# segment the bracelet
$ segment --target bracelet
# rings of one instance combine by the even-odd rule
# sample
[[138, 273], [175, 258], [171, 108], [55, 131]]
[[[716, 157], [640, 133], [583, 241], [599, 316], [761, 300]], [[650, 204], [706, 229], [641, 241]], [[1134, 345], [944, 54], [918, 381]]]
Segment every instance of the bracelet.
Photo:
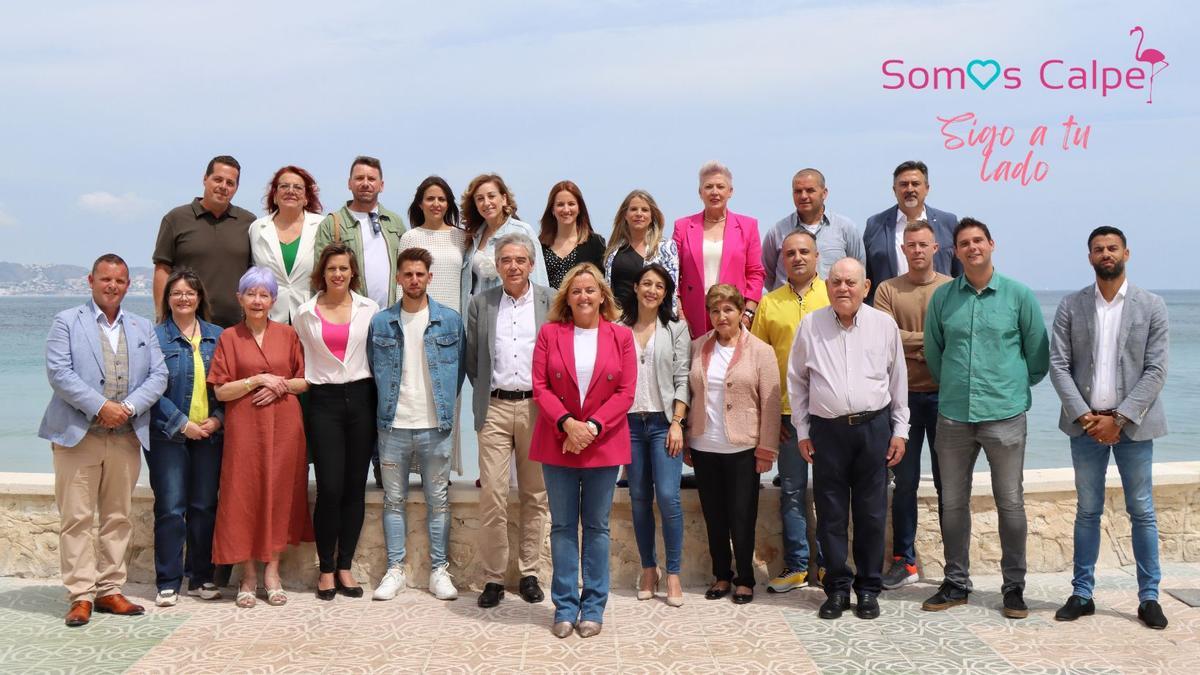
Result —
[[252, 391], [252, 388], [250, 382], [250, 378], [244, 378], [243, 382], [246, 388], [247, 393], [248, 392]]

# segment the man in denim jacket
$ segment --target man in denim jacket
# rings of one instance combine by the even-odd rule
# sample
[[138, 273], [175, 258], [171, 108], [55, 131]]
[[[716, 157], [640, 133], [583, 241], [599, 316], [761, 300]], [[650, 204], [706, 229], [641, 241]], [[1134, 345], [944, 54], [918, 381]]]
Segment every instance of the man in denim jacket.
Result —
[[429, 588], [438, 599], [453, 600], [458, 594], [449, 576], [447, 556], [450, 521], [448, 492], [455, 403], [464, 378], [463, 361], [465, 341], [461, 315], [429, 298], [426, 291], [431, 279], [432, 255], [423, 248], [412, 248], [402, 251], [397, 258], [397, 285], [403, 289], [401, 300], [372, 318], [367, 351], [378, 393], [377, 420], [384, 495], [383, 524], [389, 568], [373, 594], [376, 600], [389, 600], [406, 587], [405, 559], [406, 511], [409, 466], [415, 457], [419, 462], [427, 506], [431, 564]]

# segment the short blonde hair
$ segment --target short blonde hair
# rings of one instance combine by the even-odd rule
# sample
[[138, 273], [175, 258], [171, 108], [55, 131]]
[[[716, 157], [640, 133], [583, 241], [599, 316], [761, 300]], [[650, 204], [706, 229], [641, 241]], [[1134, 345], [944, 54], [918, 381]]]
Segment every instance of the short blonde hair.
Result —
[[567, 300], [569, 295], [571, 286], [577, 277], [586, 274], [593, 276], [599, 286], [602, 297], [600, 316], [609, 321], [616, 321], [620, 315], [611, 289], [605, 281], [603, 273], [594, 264], [585, 262], [575, 266], [566, 273], [563, 279], [558, 292], [552, 301], [546, 317], [547, 322], [569, 322], [573, 321], [572, 313]]
[[733, 178], [731, 170], [725, 165], [718, 161], [714, 160], [710, 160], [701, 166], [698, 177], [702, 185], [706, 177], [715, 174], [721, 174], [728, 180], [731, 187], [733, 183]]
[[720, 304], [726, 302], [733, 304], [740, 312], [745, 310], [745, 299], [738, 289], [732, 285], [722, 283], [713, 285], [706, 294], [705, 299], [705, 310], [710, 312]]

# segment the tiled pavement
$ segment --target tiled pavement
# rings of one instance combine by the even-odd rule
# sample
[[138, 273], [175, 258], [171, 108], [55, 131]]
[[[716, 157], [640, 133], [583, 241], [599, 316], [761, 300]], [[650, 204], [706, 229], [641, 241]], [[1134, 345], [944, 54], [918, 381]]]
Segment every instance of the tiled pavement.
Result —
[[[67, 606], [64, 593], [54, 580], [0, 579], [0, 673], [264, 673], [473, 672], [492, 673], [615, 672], [626, 673], [910, 673], [926, 675], [965, 673], [1200, 673], [1200, 613], [1164, 593], [1163, 606], [1172, 625], [1165, 631], [1149, 631], [1136, 621], [1136, 584], [1131, 569], [1110, 569], [1099, 574], [1096, 615], [1068, 625], [1053, 621], [1053, 611], [1069, 592], [1069, 574], [1031, 575], [1026, 597], [1032, 611], [1028, 620], [1010, 621], [999, 615], [999, 577], [976, 577], [970, 604], [939, 613], [922, 612], [919, 603], [935, 589], [925, 583], [883, 595], [879, 620], [862, 622], [849, 613], [838, 621], [820, 621], [815, 615], [824, 594], [812, 588], [774, 597], [760, 590], [753, 604], [738, 607], [726, 601], [704, 601], [701, 589], [689, 589], [684, 608], [669, 608], [661, 599], [639, 603], [630, 590], [618, 589], [610, 598], [603, 632], [595, 638], [558, 640], [550, 635], [551, 604], [528, 605], [510, 593], [498, 609], [480, 611], [470, 593], [453, 602], [441, 602], [414, 588], [387, 603], [342, 598], [323, 604], [307, 593], [292, 592], [288, 606], [238, 610], [230, 600], [208, 603], [185, 597], [174, 609], [153, 609], [151, 587], [127, 587], [128, 595], [148, 606], [147, 616], [132, 618], [97, 615], [86, 628], [68, 629], [61, 622]], [[1200, 564], [1166, 564], [1162, 588], [1200, 589]]]

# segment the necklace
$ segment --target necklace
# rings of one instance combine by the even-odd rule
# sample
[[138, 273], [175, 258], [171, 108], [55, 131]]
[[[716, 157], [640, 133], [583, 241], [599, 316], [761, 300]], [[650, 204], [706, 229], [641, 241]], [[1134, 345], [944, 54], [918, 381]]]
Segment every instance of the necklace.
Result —
[[705, 216], [705, 222], [707, 223], [714, 224], [723, 222], [726, 220], [726, 216], [723, 216], [717, 219], [710, 219]]
[[190, 334], [186, 334], [179, 326], [177, 321], [175, 325], [182, 335], [187, 338], [190, 348], [194, 348], [194, 342], [198, 329], [198, 320], [194, 320], [191, 329]]

